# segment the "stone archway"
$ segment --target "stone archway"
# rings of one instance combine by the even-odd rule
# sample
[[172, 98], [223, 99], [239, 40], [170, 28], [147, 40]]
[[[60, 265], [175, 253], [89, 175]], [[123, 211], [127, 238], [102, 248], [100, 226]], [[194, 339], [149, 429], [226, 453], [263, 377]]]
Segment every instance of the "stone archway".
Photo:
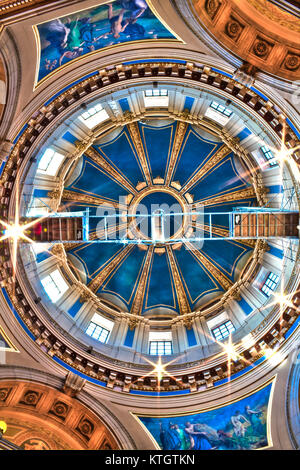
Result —
[[118, 449], [118, 445], [112, 434], [96, 414], [81, 403], [77, 399], [48, 386], [26, 381], [6, 380], [0, 382], [0, 418], [7, 423], [6, 439], [26, 450], [103, 450]]

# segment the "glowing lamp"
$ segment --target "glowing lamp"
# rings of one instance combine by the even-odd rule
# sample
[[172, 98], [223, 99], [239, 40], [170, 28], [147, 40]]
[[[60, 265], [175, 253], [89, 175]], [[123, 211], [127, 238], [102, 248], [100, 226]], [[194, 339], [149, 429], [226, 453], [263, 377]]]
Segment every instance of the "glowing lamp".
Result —
[[2, 421], [0, 421], [0, 433], [4, 434], [7, 430], [7, 426], [6, 422]]

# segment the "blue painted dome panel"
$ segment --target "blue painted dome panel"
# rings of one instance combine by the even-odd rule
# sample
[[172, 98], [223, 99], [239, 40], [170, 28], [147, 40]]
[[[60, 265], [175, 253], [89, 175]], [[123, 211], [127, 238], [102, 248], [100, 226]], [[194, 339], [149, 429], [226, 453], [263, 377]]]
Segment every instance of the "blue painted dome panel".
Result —
[[115, 244], [114, 243], [106, 244], [105, 245], [100, 243], [92, 244], [86, 243], [70, 251], [70, 253], [77, 257], [81, 261], [85, 267], [86, 272], [89, 282], [110, 262], [111, 262], [115, 255], [119, 253], [123, 249], [123, 245]]
[[179, 250], [175, 250], [174, 253], [177, 259], [182, 278], [185, 284], [189, 299], [193, 307], [199, 299], [208, 294], [223, 292], [223, 290], [221, 286], [205, 268], [197, 260], [193, 255], [193, 252], [183, 247]]
[[219, 143], [211, 142], [201, 137], [189, 126], [188, 130], [184, 139], [183, 143], [175, 169], [172, 180], [179, 181], [183, 186], [191, 177], [206, 161], [210, 159], [213, 155], [223, 144]]
[[175, 290], [173, 286], [172, 278], [168, 258], [166, 253], [162, 254], [154, 254], [148, 284], [145, 297], [145, 310], [151, 309], [155, 307], [163, 306], [175, 310], [176, 308], [176, 297]]
[[232, 157], [227, 157], [203, 177], [190, 191], [194, 196], [194, 202], [199, 201], [220, 195], [244, 189], [250, 185], [240, 178], [233, 163]]
[[73, 182], [71, 186], [66, 188], [75, 191], [91, 195], [97, 197], [103, 197], [107, 199], [118, 201], [120, 195], [126, 195], [128, 192], [120, 185], [112, 180], [106, 173], [101, 170], [97, 164], [93, 162], [90, 158], [84, 157], [84, 161], [81, 173], [77, 179]]
[[133, 246], [131, 251], [123, 262], [117, 268], [103, 286], [98, 291], [98, 293], [104, 292], [108, 292], [118, 296], [128, 305], [131, 305], [135, 295], [138, 278], [142, 268], [145, 257], [145, 251], [139, 250], [137, 246]]
[[132, 184], [134, 187], [139, 182], [144, 180], [144, 176], [142, 171], [141, 166], [136, 154], [135, 148], [128, 131], [124, 130], [114, 139], [106, 144], [95, 146], [107, 160], [122, 172]]
[[141, 133], [144, 143], [145, 150], [149, 160], [152, 174], [154, 178], [158, 176], [163, 178], [165, 173], [166, 169], [167, 162], [171, 152], [175, 133], [176, 125], [172, 124], [173, 125], [157, 128], [159, 127], [152, 127], [144, 125], [140, 125], [140, 129]]
[[231, 240], [211, 240], [207, 241], [204, 241], [203, 246], [201, 249], [202, 253], [221, 271], [233, 282], [234, 280], [234, 274], [236, 265], [241, 257], [251, 250], [251, 248], [244, 246], [242, 246]]

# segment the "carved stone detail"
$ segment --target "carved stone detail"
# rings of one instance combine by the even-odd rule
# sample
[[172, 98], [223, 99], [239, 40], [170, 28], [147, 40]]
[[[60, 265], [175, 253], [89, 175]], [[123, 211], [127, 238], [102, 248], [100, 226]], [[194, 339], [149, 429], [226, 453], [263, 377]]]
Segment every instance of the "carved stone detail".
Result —
[[221, 4], [222, 3], [218, 0], [206, 0], [205, 3], [205, 9], [207, 13], [210, 17], [212, 19], [214, 18]]
[[49, 412], [51, 414], [63, 420], [65, 420], [68, 414], [69, 410], [69, 406], [65, 403], [61, 401], [55, 401], [52, 406]]
[[263, 38], [262, 39], [259, 35], [255, 40], [255, 41], [252, 48], [252, 52], [258, 57], [262, 59], [267, 59], [273, 47], [273, 44], [272, 44]]
[[291, 71], [296, 71], [299, 69], [300, 65], [300, 56], [296, 54], [289, 52], [285, 58], [283, 63], [283, 67], [288, 70]]
[[239, 38], [244, 28], [244, 24], [243, 26], [235, 17], [231, 16], [228, 22], [226, 23], [225, 28], [225, 32], [232, 40], [237, 41]]
[[29, 406], [36, 407], [42, 395], [38, 392], [31, 390], [27, 390], [29, 391], [26, 391], [20, 401], [20, 404], [24, 404]]
[[9, 396], [10, 393], [12, 389], [10, 388], [1, 388], [0, 391], [0, 402], [5, 402]]
[[65, 382], [65, 383], [63, 387], [63, 390], [65, 394], [72, 397], [76, 397], [78, 394], [83, 388], [86, 382], [86, 380], [77, 375], [76, 375], [71, 372], [70, 371], [66, 377]]
[[89, 440], [94, 430], [94, 424], [88, 419], [84, 417], [80, 420], [80, 421], [76, 429], [85, 439]]

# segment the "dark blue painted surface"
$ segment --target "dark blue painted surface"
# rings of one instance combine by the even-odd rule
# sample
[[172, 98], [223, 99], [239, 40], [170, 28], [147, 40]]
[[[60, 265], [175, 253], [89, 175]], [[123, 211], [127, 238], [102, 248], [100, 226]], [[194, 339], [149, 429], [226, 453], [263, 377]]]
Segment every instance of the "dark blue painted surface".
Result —
[[156, 306], [164, 306], [173, 310], [176, 310], [177, 305], [174, 287], [167, 255], [165, 253], [161, 255], [157, 254], [154, 255], [151, 270], [150, 278], [145, 295], [145, 311]]
[[98, 293], [102, 292], [108, 292], [116, 295], [129, 306], [131, 305], [134, 297], [136, 282], [145, 258], [145, 251], [141, 251], [135, 246], [123, 261], [117, 267], [99, 290]]
[[269, 248], [268, 252], [273, 255], [281, 259], [283, 258], [283, 250], [273, 246], [269, 244]]
[[185, 136], [180, 154], [179, 155], [173, 176], [173, 180], [177, 181], [178, 179], [183, 186], [193, 175], [213, 154], [222, 144], [209, 141], [200, 137], [196, 132], [192, 130], [190, 125]]
[[121, 195], [126, 195], [127, 191], [119, 184], [111, 179], [108, 174], [101, 170], [100, 167], [89, 158], [85, 157], [84, 158], [82, 169], [80, 174], [77, 178], [67, 189], [96, 197], [100, 197], [108, 200], [118, 201]]
[[100, 146], [95, 146], [108, 161], [108, 162], [113, 164], [119, 171], [121, 170], [122, 174], [135, 186], [140, 181], [144, 181], [144, 176], [131, 139], [128, 131], [124, 129], [114, 140]]
[[123, 112], [128, 111], [130, 111], [130, 108], [129, 103], [127, 98], [123, 98], [125, 99], [121, 99], [120, 98], [119, 103]]
[[135, 333], [135, 329], [132, 329], [128, 328], [126, 336], [124, 343], [124, 345], [128, 347], [132, 347]]
[[169, 155], [171, 151], [175, 133], [176, 128], [176, 124], [165, 126], [160, 128], [142, 125], [140, 123], [140, 131], [144, 141], [144, 145], [147, 156], [148, 156], [152, 172], [153, 178], [158, 177], [156, 176], [164, 177], [164, 175]]
[[193, 346], [197, 345], [197, 343], [195, 335], [194, 330], [193, 328], [189, 329], [186, 328], [186, 330], [188, 341], [189, 347], [193, 347]]
[[79, 299], [69, 308], [68, 313], [74, 318], [81, 308], [83, 304], [81, 303]]
[[75, 145], [75, 142], [78, 141], [78, 138], [73, 135], [73, 134], [68, 131], [63, 135], [63, 139], [67, 140], [70, 143], [74, 145]]
[[191, 109], [194, 103], [194, 98], [190, 97], [187, 96], [185, 100], [184, 107], [184, 109], [188, 109], [186, 110], [191, 111]]
[[251, 135], [252, 133], [249, 129], [245, 127], [240, 133], [235, 136], [236, 138], [237, 136], [240, 140], [241, 141], [245, 139]]
[[174, 251], [174, 254], [177, 260], [182, 277], [184, 279], [186, 290], [188, 294], [188, 298], [193, 308], [202, 296], [213, 293], [219, 293], [223, 292], [223, 288], [221, 286], [206, 269], [196, 258], [193, 254], [193, 251], [186, 249], [183, 247], [179, 250]]
[[246, 315], [249, 315], [253, 310], [253, 309], [246, 301], [242, 296], [240, 301], [238, 301], [238, 302], [240, 306]]
[[45, 260], [52, 256], [51, 254], [45, 251], [45, 252], [38, 253], [36, 257], [37, 264], [38, 263], [40, 263]]
[[48, 194], [49, 190], [38, 189], [34, 189], [33, 196], [33, 197], [42, 198], [47, 198], [48, 196]]

